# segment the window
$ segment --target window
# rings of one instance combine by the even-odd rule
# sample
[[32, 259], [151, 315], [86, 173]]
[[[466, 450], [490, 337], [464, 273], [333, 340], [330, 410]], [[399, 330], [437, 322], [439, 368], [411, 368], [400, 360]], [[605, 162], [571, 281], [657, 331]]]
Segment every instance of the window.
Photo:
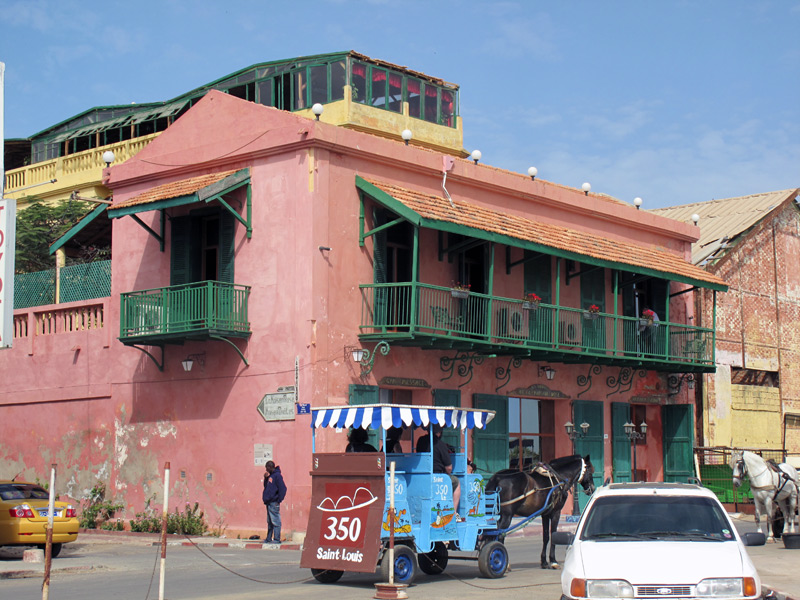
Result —
[[171, 222], [171, 285], [176, 285], [209, 280], [233, 283], [234, 237], [235, 219], [228, 211], [219, 209], [199, 209], [186, 216], [174, 217]]
[[346, 84], [346, 75], [345, 60], [340, 60], [330, 64], [330, 83], [330, 97], [331, 101], [343, 100], [344, 96], [344, 87]]
[[508, 401], [509, 411], [508, 415], [509, 427], [509, 468], [529, 471], [539, 462], [547, 462], [555, 458], [554, 410], [552, 401], [510, 397]]
[[409, 117], [421, 118], [422, 112], [422, 98], [421, 91], [424, 85], [421, 80], [410, 77], [406, 79], [406, 100], [409, 106]]
[[367, 66], [365, 63], [357, 62], [352, 63], [351, 86], [352, 100], [358, 102], [363, 103], [366, 101], [367, 79]]
[[313, 107], [314, 102], [323, 104], [328, 101], [328, 88], [327, 65], [318, 65], [309, 67], [309, 77], [311, 89], [311, 97], [310, 102]]

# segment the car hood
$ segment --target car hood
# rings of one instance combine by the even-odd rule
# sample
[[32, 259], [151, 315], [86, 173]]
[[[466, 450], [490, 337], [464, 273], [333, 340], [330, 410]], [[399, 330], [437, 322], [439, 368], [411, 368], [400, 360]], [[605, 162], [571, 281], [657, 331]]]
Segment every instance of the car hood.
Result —
[[710, 541], [660, 541], [580, 542], [579, 552], [587, 579], [624, 579], [633, 584], [694, 584], [708, 577], [739, 577], [752, 574], [745, 568], [739, 544], [735, 541], [714, 542]]

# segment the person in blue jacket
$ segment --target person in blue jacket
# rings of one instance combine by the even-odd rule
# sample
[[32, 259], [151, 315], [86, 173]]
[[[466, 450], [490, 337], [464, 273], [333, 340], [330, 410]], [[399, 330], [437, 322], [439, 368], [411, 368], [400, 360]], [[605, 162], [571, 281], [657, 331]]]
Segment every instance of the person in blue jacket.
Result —
[[265, 467], [266, 471], [264, 475], [262, 500], [266, 507], [267, 513], [268, 530], [264, 543], [281, 543], [281, 526], [280, 505], [284, 499], [287, 489], [281, 473], [280, 467], [270, 460], [266, 463]]

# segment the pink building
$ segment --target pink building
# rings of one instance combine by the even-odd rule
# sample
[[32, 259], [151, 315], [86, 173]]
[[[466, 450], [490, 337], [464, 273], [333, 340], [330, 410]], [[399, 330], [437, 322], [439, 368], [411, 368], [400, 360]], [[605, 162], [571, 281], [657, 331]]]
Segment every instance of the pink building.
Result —
[[[113, 190], [113, 261], [111, 297], [16, 311], [15, 347], [0, 354], [3, 476], [43, 477], [50, 463], [59, 463], [59, 492], [80, 499], [98, 480], [107, 484], [108, 496], [124, 501], [128, 518], [160, 494], [164, 463], [171, 463], [171, 506], [199, 501], [210, 524], [227, 528], [228, 535], [263, 533], [265, 513], [260, 496], [265, 454], [280, 465], [289, 489], [283, 512], [285, 535], [304, 532], [310, 497], [311, 433], [304, 407], [377, 402], [474, 406], [498, 411], [487, 430], [472, 433], [472, 457], [484, 474], [577, 452], [591, 455], [598, 480], [683, 480], [694, 474], [692, 457], [694, 409], [684, 383], [688, 374], [714, 372], [714, 328], [693, 326], [692, 299], [697, 289], [726, 290], [724, 281], [689, 262], [697, 228], [641, 211], [617, 200], [495, 168], [431, 149], [330, 124], [254, 103], [213, 90], [134, 157], [105, 171], [104, 183]], [[344, 436], [317, 436], [318, 450], [343, 450]], [[633, 449], [624, 424], [647, 425], [646, 434]], [[586, 435], [573, 441], [565, 432], [566, 423], [589, 424]], [[359, 347], [370, 354], [359, 364], [350, 355]], [[181, 363], [191, 357], [190, 372]]]

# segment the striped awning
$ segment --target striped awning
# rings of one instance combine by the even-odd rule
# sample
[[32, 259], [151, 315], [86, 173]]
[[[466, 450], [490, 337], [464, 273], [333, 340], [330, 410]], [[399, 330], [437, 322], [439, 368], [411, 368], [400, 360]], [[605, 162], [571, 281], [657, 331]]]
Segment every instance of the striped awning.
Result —
[[464, 429], [483, 428], [495, 417], [495, 411], [454, 407], [373, 404], [371, 405], [362, 405], [318, 408], [312, 408], [311, 428], [319, 428], [330, 427], [334, 428], [357, 427], [373, 429], [408, 426], [426, 426], [431, 423], [447, 427]]

